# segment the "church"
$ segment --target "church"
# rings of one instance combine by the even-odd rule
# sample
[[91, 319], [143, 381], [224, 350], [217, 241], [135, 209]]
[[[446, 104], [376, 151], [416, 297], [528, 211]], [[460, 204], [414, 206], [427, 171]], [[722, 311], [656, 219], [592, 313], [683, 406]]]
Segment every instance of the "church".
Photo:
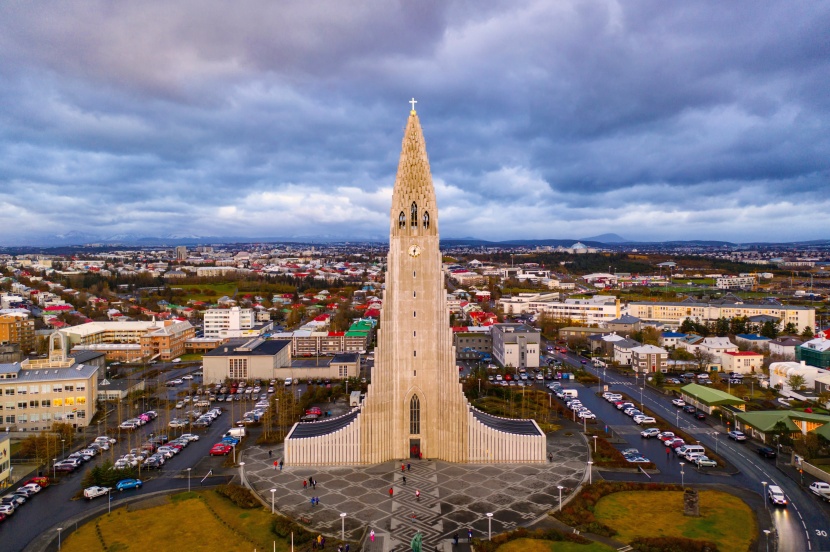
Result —
[[375, 365], [366, 397], [360, 406], [343, 416], [318, 422], [294, 424], [285, 441], [285, 460], [288, 465], [341, 465], [374, 464], [396, 459], [425, 458], [464, 463], [536, 463], [545, 461], [546, 437], [535, 421], [495, 417], [478, 410], [468, 403], [459, 382], [443, 277], [439, 245], [438, 210], [423, 134], [413, 102], [404, 135], [392, 200], [386, 282], [377, 341]]

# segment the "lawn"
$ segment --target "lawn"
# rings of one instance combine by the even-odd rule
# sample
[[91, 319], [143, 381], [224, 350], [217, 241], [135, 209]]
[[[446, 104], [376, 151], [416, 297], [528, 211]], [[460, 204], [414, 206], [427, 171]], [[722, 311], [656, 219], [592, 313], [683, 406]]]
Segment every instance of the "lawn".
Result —
[[524, 538], [511, 541], [500, 546], [496, 552], [612, 552], [614, 549], [599, 543], [579, 544], [568, 542], [563, 542]]
[[159, 543], [163, 542], [163, 550], [196, 550], [213, 551], [218, 549], [248, 551], [255, 549], [272, 550], [275, 542], [277, 550], [287, 552], [291, 545], [275, 535], [271, 529], [274, 519], [265, 508], [241, 509], [211, 490], [199, 493], [181, 493], [170, 498], [165, 505], [128, 512], [126, 508], [119, 508], [88, 523], [63, 541], [61, 549], [70, 552], [85, 552], [103, 549], [105, 544], [107, 550], [159, 550]]
[[222, 283], [220, 284], [188, 284], [174, 285], [171, 287], [184, 290], [186, 294], [186, 299], [207, 302], [213, 302], [223, 296], [232, 296], [237, 289], [235, 283]]
[[700, 518], [687, 517], [683, 515], [683, 492], [663, 491], [659, 495], [645, 491], [629, 491], [610, 494], [600, 499], [595, 508], [596, 520], [618, 531], [615, 538], [628, 543], [637, 537], [649, 537], [668, 536], [715, 541], [721, 551], [746, 551], [757, 532], [756, 520], [751, 510], [744, 502], [730, 494], [714, 491], [700, 491]]
[[199, 353], [189, 353], [181, 355], [179, 358], [183, 362], [203, 361], [203, 354]]

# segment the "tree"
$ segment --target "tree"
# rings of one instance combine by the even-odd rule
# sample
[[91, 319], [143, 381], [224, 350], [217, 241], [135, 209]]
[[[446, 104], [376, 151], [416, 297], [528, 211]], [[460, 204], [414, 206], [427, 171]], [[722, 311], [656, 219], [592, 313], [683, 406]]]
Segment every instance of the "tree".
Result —
[[697, 364], [699, 370], [703, 371], [707, 370], [708, 366], [716, 359], [713, 354], [700, 348], [698, 348], [694, 353], [694, 359]]
[[662, 371], [658, 371], [654, 373], [654, 384], [659, 387], [663, 387], [665, 380], [665, 375]]
[[784, 328], [783, 333], [787, 335], [794, 335], [798, 333], [798, 329], [796, 324], [792, 322], [788, 322]]
[[729, 333], [733, 335], [742, 334], [747, 333], [747, 325], [748, 321], [747, 317], [737, 316], [739, 317], [733, 317], [729, 322]]
[[778, 335], [778, 327], [776, 323], [772, 321], [768, 320], [763, 325], [760, 332], [760, 335], [771, 339], [775, 339]]
[[813, 329], [809, 326], [805, 326], [804, 330], [801, 332], [800, 337], [805, 340], [809, 340], [813, 338], [814, 334]]
[[730, 330], [730, 325], [729, 320], [724, 317], [716, 319], [714, 330], [715, 334], [722, 337], [727, 335]]
[[795, 374], [788, 377], [786, 381], [787, 385], [793, 390], [797, 391], [801, 389], [805, 386], [806, 382], [804, 376]]
[[650, 326], [642, 329], [641, 335], [642, 342], [645, 345], [659, 345], [660, 333], [656, 328]]

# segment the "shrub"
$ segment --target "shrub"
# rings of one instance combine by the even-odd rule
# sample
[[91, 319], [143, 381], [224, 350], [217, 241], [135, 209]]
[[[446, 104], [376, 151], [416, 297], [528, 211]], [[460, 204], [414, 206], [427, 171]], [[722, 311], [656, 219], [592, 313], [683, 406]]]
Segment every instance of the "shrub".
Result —
[[679, 537], [638, 537], [630, 543], [633, 549], [639, 552], [718, 552], [718, 548], [716, 544], [709, 541], [697, 540]]
[[288, 538], [293, 532], [295, 544], [303, 544], [310, 541], [313, 538], [313, 534], [300, 525], [284, 517], [279, 516], [275, 519], [272, 531], [278, 536], [282, 538]]
[[510, 532], [503, 533], [493, 536], [491, 541], [475, 539], [473, 541], [474, 548], [478, 551], [485, 552], [493, 552], [505, 543], [515, 540], [525, 538], [560, 542], [567, 541], [579, 544], [587, 544], [591, 541], [577, 534], [566, 534], [554, 529], [549, 529], [545, 530], [541, 529], [532, 530], [522, 527]]
[[227, 484], [217, 488], [218, 493], [231, 501], [237, 506], [244, 509], [250, 509], [261, 505], [255, 497], [250, 491], [250, 490], [242, 486], [233, 484]]
[[108, 460], [102, 464], [94, 467], [85, 474], [81, 482], [82, 488], [93, 486], [114, 487], [120, 480], [131, 478], [138, 478], [138, 468], [119, 469], [115, 469], [112, 462]]

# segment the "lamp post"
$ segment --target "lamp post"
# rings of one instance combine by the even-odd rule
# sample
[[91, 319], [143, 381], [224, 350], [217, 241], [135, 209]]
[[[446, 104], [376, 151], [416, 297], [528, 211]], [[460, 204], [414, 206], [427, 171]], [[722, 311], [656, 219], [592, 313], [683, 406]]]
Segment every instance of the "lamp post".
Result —
[[685, 487], [684, 476], [684, 472], [683, 468], [685, 464], [684, 462], [679, 462], [680, 466], [681, 480], [681, 487]]
[[588, 466], [589, 484], [589, 485], [592, 484], [592, 469], [593, 461], [589, 461], [587, 462]]
[[244, 486], [244, 468], [245, 462], [241, 462], [239, 463], [240, 477], [240, 484]]
[[771, 531], [768, 529], [762, 530], [766, 537], [766, 552], [769, 552], [769, 536]]
[[63, 528], [59, 527], [57, 528], [58, 536], [58, 550], [61, 550], [61, 532]]
[[345, 519], [347, 514], [345, 513], [340, 513], [341, 521], [341, 541], [345, 541]]
[[271, 502], [271, 506], [272, 514], [276, 513], [275, 512], [275, 493], [277, 489], [276, 488], [272, 488], [270, 489], [272, 501]]
[[762, 495], [762, 499], [765, 505], [765, 510], [769, 509], [768, 508], [767, 506], [766, 491], [766, 486], [769, 484], [765, 481], [762, 481], [762, 488], [763, 486]]
[[112, 494], [109, 490], [107, 493], [108, 499], [108, 514], [111, 513], [111, 508]]
[[56, 479], [56, 466], [57, 458], [54, 458], [53, 461], [53, 479]]
[[719, 438], [718, 440], [719, 433], [717, 432], [713, 432], [713, 435], [715, 439], [716, 443], [716, 455], [718, 452], [718, 448]]
[[645, 414], [644, 401], [643, 397], [644, 387], [642, 387], [640, 388], [641, 392], [641, 408]]
[[597, 441], [598, 437], [599, 436], [595, 435], [593, 437], [592, 435], [594, 442], [594, 453], [598, 452], [597, 451]]
[[192, 491], [191, 490], [191, 472], [192, 468], [188, 467], [186, 470], [188, 475], [188, 492]]
[[557, 488], [559, 492], [559, 512], [561, 512], [562, 504], [562, 491], [564, 487], [560, 485], [558, 485]]
[[65, 458], [65, 439], [61, 439], [62, 447], [62, 458]]
[[493, 515], [493, 513], [487, 513], [486, 515], [488, 519], [488, 541], [491, 541], [491, 523]]

